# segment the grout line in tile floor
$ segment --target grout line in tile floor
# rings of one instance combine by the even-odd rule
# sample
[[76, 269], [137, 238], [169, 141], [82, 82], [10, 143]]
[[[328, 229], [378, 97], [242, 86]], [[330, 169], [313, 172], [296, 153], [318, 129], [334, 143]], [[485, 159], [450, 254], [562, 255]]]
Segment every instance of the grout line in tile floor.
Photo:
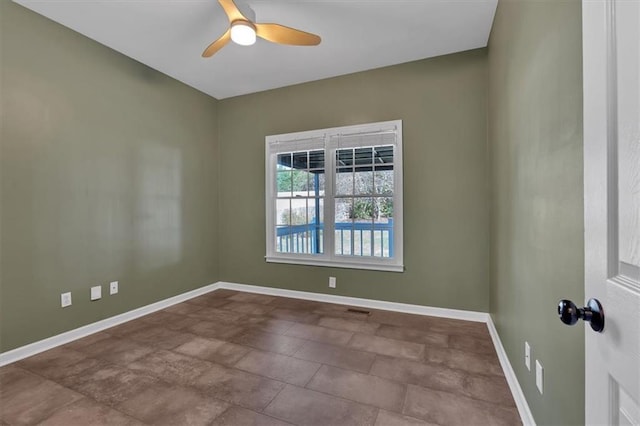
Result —
[[409, 386], [408, 383], [405, 387], [405, 391], [404, 393], [402, 405], [400, 411], [401, 409], [401, 414], [405, 412], [405, 410], [407, 399], [409, 392]]
[[303, 387], [308, 389], [309, 382], [310, 384], [323, 366], [325, 366], [325, 364], [323, 363], [318, 363], [320, 364], [319, 366], [311, 377], [306, 382]]
[[[249, 356], [252, 352], [256, 350], [257, 349], [252, 348], [251, 349], [235, 362], [229, 367], [234, 368], [236, 368], [236, 365], [242, 361], [244, 359]], [[199, 359], [205, 361], [211, 362], [213, 361], [209, 361], [203, 358], [194, 357], [192, 356], [194, 358]], [[174, 352], [173, 348], [171, 351]], [[184, 355], [186, 354], [182, 354], [180, 355]], [[191, 355], [187, 355], [185, 356], [189, 356]], [[243, 371], [245, 370], [240, 370]]]
[[263, 408], [261, 408], [259, 412], [264, 414], [276, 418], [278, 418], [271, 415], [267, 414], [266, 414], [266, 410], [269, 406], [282, 392], [286, 387], [287, 385], [287, 383], [282, 382], [284, 383], [284, 385], [269, 401]]
[[371, 369], [372, 371], [373, 367], [377, 361], [379, 355], [376, 353], [374, 353], [374, 356], [373, 361], [369, 367], [366, 373], [367, 374], [371, 374]]

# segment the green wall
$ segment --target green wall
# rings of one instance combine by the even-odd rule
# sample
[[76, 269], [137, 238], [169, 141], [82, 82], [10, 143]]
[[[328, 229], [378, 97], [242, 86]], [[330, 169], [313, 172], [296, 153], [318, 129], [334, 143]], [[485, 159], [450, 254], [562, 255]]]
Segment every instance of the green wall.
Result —
[[[577, 302], [584, 299], [583, 276], [582, 73], [581, 50], [581, 4], [579, 0], [547, 1], [524, 1], [500, 0], [489, 44], [489, 136], [492, 196], [491, 215], [491, 314], [537, 423], [541, 425], [584, 424], [584, 328], [564, 326], [557, 318], [556, 308], [559, 298], [569, 298]], [[544, 396], [535, 388], [535, 372], [526, 370], [523, 360], [525, 339], [532, 345], [532, 360], [539, 359], [545, 369]]]
[[[4, 351], [218, 281], [217, 206], [217, 104], [215, 100], [7, 0], [0, 0], [2, 121], [1, 126], [1, 196], [0, 351]], [[103, 285], [103, 300], [89, 302], [89, 287]], [[60, 293], [72, 290], [73, 306], [60, 309]], [[107, 285], [110, 280], [120, 280], [120, 294], [109, 297]]]
[[[482, 49], [333, 78], [219, 101], [220, 174], [220, 278], [225, 281], [449, 308], [488, 311], [489, 208], [486, 134], [487, 74], [486, 50]], [[264, 160], [265, 136], [314, 129], [388, 120], [403, 119], [404, 191], [404, 227], [405, 273], [400, 273], [265, 263], [265, 164]], [[328, 289], [328, 276], [337, 276], [337, 290]]]

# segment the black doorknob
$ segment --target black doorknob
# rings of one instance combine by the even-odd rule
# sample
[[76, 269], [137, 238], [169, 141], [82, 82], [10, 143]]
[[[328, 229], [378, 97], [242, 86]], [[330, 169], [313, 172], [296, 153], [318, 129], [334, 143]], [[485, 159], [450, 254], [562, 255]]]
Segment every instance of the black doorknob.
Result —
[[561, 300], [558, 305], [558, 313], [562, 322], [568, 325], [574, 325], [581, 319], [590, 323], [592, 329], [597, 332], [602, 332], [604, 328], [605, 318], [604, 312], [601, 303], [596, 299], [592, 298], [587, 302], [587, 306], [583, 308], [578, 308], [572, 301], [565, 299]]

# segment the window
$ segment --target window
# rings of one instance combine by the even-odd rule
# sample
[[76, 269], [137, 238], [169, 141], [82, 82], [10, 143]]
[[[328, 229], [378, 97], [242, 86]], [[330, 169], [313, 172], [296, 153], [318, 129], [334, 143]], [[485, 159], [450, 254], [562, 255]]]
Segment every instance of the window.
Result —
[[402, 241], [402, 121], [393, 121], [270, 136], [266, 136], [266, 258], [268, 262], [291, 263], [395, 271], [403, 271]]

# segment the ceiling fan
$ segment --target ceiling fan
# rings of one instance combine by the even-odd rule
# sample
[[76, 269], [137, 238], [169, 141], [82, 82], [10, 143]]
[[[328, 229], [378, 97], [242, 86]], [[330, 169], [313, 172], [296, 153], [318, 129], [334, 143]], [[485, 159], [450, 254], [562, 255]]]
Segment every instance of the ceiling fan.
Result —
[[255, 23], [255, 13], [247, 6], [242, 13], [233, 0], [218, 0], [228, 17], [230, 25], [225, 33], [206, 48], [202, 54], [202, 57], [210, 57], [222, 48], [231, 40], [240, 45], [251, 45], [255, 43], [257, 36], [271, 42], [282, 44], [304, 46], [312, 46], [317, 45], [321, 42], [321, 38], [317, 35], [281, 25], [273, 23]]

